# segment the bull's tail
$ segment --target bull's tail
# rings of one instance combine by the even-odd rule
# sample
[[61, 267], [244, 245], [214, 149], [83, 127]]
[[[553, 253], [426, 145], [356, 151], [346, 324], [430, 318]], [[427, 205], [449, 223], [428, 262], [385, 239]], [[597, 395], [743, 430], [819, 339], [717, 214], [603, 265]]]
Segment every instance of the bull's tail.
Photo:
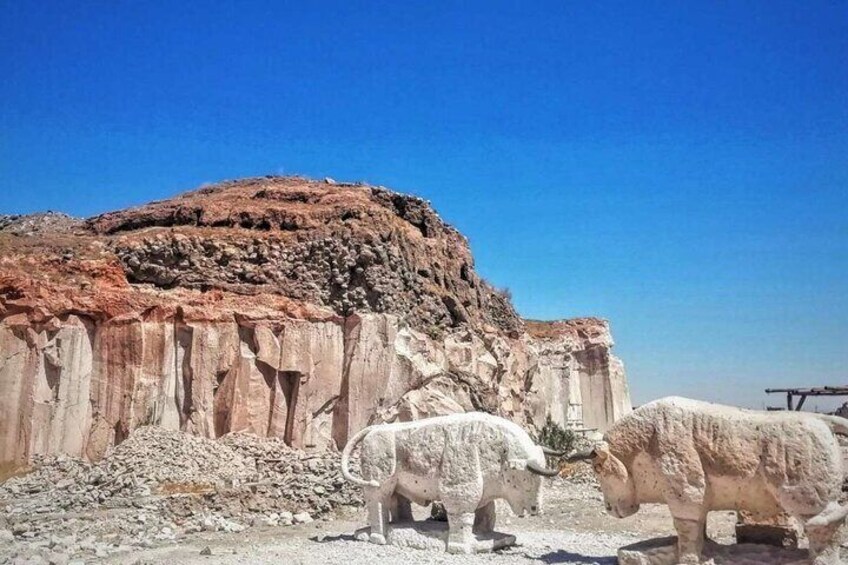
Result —
[[350, 482], [359, 486], [370, 486], [374, 487], [379, 486], [378, 482], [373, 480], [369, 481], [363, 479], [352, 475], [349, 469], [350, 456], [353, 450], [360, 441], [371, 431], [371, 427], [366, 427], [353, 436], [348, 442], [342, 453], [342, 457], [341, 468], [344, 478]]
[[817, 527], [828, 526], [834, 524], [842, 524], [848, 516], [848, 506], [842, 506], [835, 502], [831, 502], [821, 513], [808, 520], [804, 525], [807, 527]]
[[848, 436], [848, 419], [843, 418], [838, 416], [818, 414], [816, 416], [824, 421], [831, 428], [832, 432], [839, 435]]

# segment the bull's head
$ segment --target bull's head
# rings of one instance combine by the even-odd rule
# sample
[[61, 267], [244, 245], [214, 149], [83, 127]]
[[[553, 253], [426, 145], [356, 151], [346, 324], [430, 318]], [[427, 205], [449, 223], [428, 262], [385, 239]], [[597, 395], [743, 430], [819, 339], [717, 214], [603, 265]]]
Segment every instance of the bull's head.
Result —
[[592, 448], [586, 451], [574, 453], [567, 458], [568, 463], [583, 460], [590, 461], [599, 480], [604, 497], [607, 512], [619, 518], [630, 516], [639, 510], [639, 504], [636, 495], [635, 483], [632, 476], [622, 461], [610, 452], [607, 442], [599, 442]]
[[504, 496], [514, 513], [520, 516], [529, 513], [534, 515], [541, 512], [542, 496], [542, 477], [558, 475], [558, 470], [545, 468], [545, 453], [542, 447], [536, 445], [528, 458], [514, 459], [508, 460], [503, 471], [506, 490]]

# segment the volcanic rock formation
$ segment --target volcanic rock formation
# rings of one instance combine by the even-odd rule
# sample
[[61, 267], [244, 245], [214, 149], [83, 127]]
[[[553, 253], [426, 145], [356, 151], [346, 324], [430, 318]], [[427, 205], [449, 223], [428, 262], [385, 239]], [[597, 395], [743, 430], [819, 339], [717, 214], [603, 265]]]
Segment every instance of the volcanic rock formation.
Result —
[[590, 318], [549, 323], [522, 321], [506, 296], [478, 277], [466, 238], [441, 220], [426, 201], [378, 187], [290, 177], [269, 177], [222, 183], [166, 200], [81, 221], [57, 214], [0, 217], [0, 462], [24, 462], [39, 454], [59, 453], [96, 459], [138, 427], [149, 423], [215, 438], [233, 430], [283, 438], [293, 447], [341, 447], [349, 435], [371, 422], [411, 419], [464, 410], [486, 410], [534, 428], [550, 416], [559, 423], [603, 430], [630, 408], [623, 366], [610, 352], [612, 341], [606, 321]]

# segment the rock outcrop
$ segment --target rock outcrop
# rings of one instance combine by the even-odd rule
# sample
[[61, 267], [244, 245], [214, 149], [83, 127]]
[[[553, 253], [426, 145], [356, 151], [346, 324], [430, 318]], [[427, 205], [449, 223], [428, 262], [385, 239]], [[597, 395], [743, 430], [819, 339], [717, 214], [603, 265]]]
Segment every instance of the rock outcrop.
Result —
[[371, 422], [411, 419], [464, 410], [483, 410], [506, 416], [532, 428], [550, 416], [559, 423], [602, 430], [630, 408], [622, 363], [610, 353], [612, 342], [607, 322], [592, 318], [551, 323], [523, 321], [505, 296], [476, 275], [466, 238], [441, 220], [425, 201], [376, 187], [270, 177], [225, 183], [138, 208], [103, 215], [83, 222], [63, 216], [6, 217], [0, 229], [0, 462], [24, 462], [43, 454], [67, 454], [96, 460], [140, 426], [153, 424], [213, 438], [236, 430], [280, 438], [298, 448], [340, 447], [350, 434]]

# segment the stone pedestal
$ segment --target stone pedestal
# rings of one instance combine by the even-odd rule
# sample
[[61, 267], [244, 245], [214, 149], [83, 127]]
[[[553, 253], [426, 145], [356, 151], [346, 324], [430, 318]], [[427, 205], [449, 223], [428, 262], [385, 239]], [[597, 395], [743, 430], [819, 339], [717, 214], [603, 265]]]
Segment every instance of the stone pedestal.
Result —
[[[704, 565], [808, 565], [808, 554], [806, 550], [777, 547], [771, 545], [745, 544], [723, 545], [707, 540], [703, 551]], [[677, 565], [676, 549], [677, 537], [667, 537], [648, 540], [620, 548], [618, 552], [618, 565]]]
[[758, 518], [740, 510], [738, 514], [736, 529], [736, 541], [740, 544], [759, 544], [772, 545], [780, 547], [798, 548], [799, 530], [796, 521], [786, 514], [780, 514], [766, 518]]
[[[391, 523], [387, 525], [387, 544], [399, 547], [442, 552], [446, 551], [448, 535], [448, 526], [447, 522], [431, 521], [410, 521]], [[514, 535], [497, 532], [481, 534], [475, 534], [474, 553], [485, 553], [494, 551], [514, 545], [516, 540]], [[371, 529], [366, 527], [359, 530], [355, 534], [357, 539], [367, 541]]]

